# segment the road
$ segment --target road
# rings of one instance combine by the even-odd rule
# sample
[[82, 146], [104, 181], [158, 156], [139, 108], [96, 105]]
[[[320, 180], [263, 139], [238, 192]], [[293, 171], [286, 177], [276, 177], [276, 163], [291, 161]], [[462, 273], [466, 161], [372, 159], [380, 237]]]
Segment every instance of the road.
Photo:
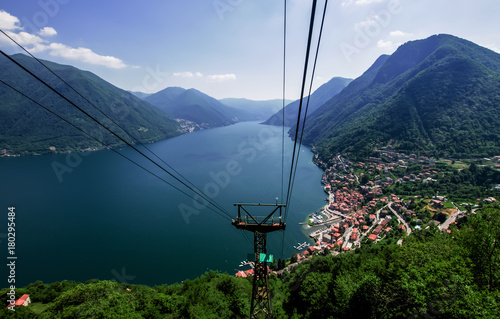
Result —
[[453, 221], [454, 223], [456, 219], [459, 214], [463, 212], [457, 207], [454, 202], [453, 204], [457, 210], [456, 212], [449, 216], [447, 220], [442, 224], [439, 227], [440, 231], [447, 230], [449, 226]]
[[373, 223], [371, 227], [359, 238], [355, 241], [354, 245], [359, 246], [361, 242], [367, 234], [371, 232], [373, 228], [377, 226], [378, 225], [380, 220], [379, 215], [382, 210], [386, 208], [390, 204], [387, 204], [387, 205], [383, 207], [376, 211], [376, 219]]
[[396, 212], [391, 206], [392, 202], [388, 202], [390, 203], [387, 205], [392, 212], [398, 219], [399, 223], [401, 223], [405, 226], [407, 233], [407, 235], [410, 235], [412, 231], [408, 224], [407, 224], [401, 216], [397, 213]]

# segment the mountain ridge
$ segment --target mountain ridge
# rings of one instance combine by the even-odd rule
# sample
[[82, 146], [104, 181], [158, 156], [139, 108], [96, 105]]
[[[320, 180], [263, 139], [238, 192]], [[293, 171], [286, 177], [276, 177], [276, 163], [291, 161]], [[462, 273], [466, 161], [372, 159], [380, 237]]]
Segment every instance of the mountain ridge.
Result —
[[[338, 77], [334, 77], [322, 85], [312, 93], [309, 102], [309, 107], [308, 114], [312, 114], [322, 105], [330, 99], [342, 91], [353, 79]], [[287, 104], [285, 108], [285, 126], [292, 126], [296, 124], [300, 101], [300, 99]], [[270, 118], [263, 122], [263, 124], [281, 126], [283, 123], [283, 110], [280, 110], [271, 116]], [[303, 117], [305, 113], [305, 105], [302, 112]], [[304, 101], [307, 101], [307, 97], [304, 97]]]
[[168, 87], [160, 91], [145, 98], [145, 100], [166, 113], [176, 118], [190, 121], [196, 123], [199, 128], [210, 128], [238, 123], [238, 111], [223, 104], [214, 98], [209, 96], [204, 93], [193, 88], [189, 89], [185, 89], [178, 87]]
[[500, 132], [497, 128], [500, 123], [498, 108], [500, 104], [500, 71], [500, 55], [492, 51], [465, 40], [450, 35], [437, 35], [426, 39], [409, 42], [403, 45], [391, 56], [378, 58], [371, 68], [342, 91], [312, 114], [304, 138], [307, 143], [317, 145], [323, 155], [339, 152], [368, 155], [377, 144], [394, 144], [397, 150], [405, 152], [419, 152], [439, 156], [485, 156], [500, 151]]
[[[0, 147], [10, 154], [22, 154], [22, 155], [72, 151], [84, 149], [99, 149], [103, 146], [20, 95], [6, 86], [0, 86], [0, 107]], [[144, 144], [181, 134], [181, 128], [175, 120], [128, 92], [120, 89], [107, 82], [90, 72], [80, 70], [75, 67], [42, 60], [42, 62], [72, 86], [107, 115], [126, 129]], [[45, 106], [92, 135], [100, 138], [107, 144], [115, 147], [124, 144], [90, 119], [17, 66], [4, 58], [7, 63], [1, 63], [0, 69], [7, 82]], [[107, 125], [121, 136], [125, 136], [120, 129], [62, 82], [55, 77], [34, 59], [22, 54], [14, 54], [13, 58], [102, 123]], [[131, 143], [136, 142], [127, 135], [126, 140]]]

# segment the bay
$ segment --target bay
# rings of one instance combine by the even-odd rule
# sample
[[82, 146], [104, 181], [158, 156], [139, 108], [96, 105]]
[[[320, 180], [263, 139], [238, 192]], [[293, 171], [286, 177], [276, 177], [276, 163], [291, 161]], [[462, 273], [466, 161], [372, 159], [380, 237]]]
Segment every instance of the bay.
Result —
[[[156, 177], [109, 150], [104, 151], [0, 159], [0, 246], [7, 256], [7, 221], [8, 206], [16, 207], [16, 286], [22, 286], [40, 279], [45, 282], [65, 280], [85, 281], [93, 278], [138, 284], [156, 285], [177, 282], [197, 277], [210, 269], [233, 274], [242, 269], [238, 266], [253, 249], [253, 235], [236, 229], [222, 212], [218, 214], [194, 201]], [[235, 203], [273, 203], [282, 201], [282, 129], [253, 122], [245, 122], [230, 126], [196, 132], [148, 145], [156, 154], [210, 197], [232, 217], [236, 216]], [[312, 163], [312, 151], [302, 146], [285, 232], [277, 232], [268, 234], [268, 252], [279, 258], [289, 258], [294, 251], [293, 245], [308, 240], [302, 225], [307, 215], [319, 209], [324, 203], [325, 194], [320, 183], [322, 171]], [[123, 148], [121, 152], [163, 179], [193, 196], [185, 187], [129, 148]], [[293, 143], [287, 136], [285, 140], [284, 191], [286, 195]], [[7, 287], [8, 268], [3, 266], [0, 273]], [[154, 156], [143, 150], [146, 154], [160, 163]]]

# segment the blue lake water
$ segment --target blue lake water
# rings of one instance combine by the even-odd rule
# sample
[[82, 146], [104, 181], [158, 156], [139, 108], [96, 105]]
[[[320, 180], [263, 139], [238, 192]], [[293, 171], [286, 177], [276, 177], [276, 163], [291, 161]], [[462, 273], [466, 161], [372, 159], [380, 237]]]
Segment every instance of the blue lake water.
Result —
[[[16, 214], [16, 286], [22, 286], [40, 279], [45, 282], [65, 280], [85, 281], [93, 278], [125, 281], [129, 283], [153, 285], [176, 282], [197, 277], [210, 269], [232, 274], [241, 269], [237, 266], [254, 249], [241, 230], [236, 230], [227, 219], [202, 206], [170, 186], [109, 150], [95, 152], [51, 155], [0, 159], [0, 247], [7, 258], [7, 215], [9, 206], [14, 206]], [[282, 131], [280, 127], [264, 126], [253, 121], [225, 127], [196, 132], [148, 145], [151, 149], [232, 215], [237, 213], [233, 203], [276, 203], [276, 197], [281, 198], [281, 153]], [[309, 149], [302, 147], [284, 238], [284, 257], [290, 257], [294, 250], [292, 246], [307, 239], [300, 223], [311, 213], [323, 206], [325, 197], [320, 183], [322, 171], [311, 162], [313, 155]], [[128, 148], [119, 150], [178, 188], [185, 189], [182, 185]], [[268, 252], [281, 257], [282, 232], [268, 234]], [[287, 136], [285, 142], [285, 180], [288, 180], [293, 143]], [[8, 268], [4, 266], [0, 269], [2, 288], [7, 286]], [[253, 243], [253, 234], [247, 233], [249, 241]]]

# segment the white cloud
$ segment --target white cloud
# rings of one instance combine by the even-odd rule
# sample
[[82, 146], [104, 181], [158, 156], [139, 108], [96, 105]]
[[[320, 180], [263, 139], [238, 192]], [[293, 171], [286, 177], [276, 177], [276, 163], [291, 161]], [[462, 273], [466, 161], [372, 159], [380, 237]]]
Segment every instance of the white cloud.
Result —
[[193, 77], [203, 77], [203, 74], [199, 72], [197, 72], [193, 73], [189, 71], [185, 72], [175, 72], [172, 74], [176, 77], [192, 78]]
[[[37, 35], [23, 31], [18, 18], [4, 11], [0, 11], [0, 27], [14, 40], [29, 51], [33, 53], [43, 52], [47, 51], [50, 55], [78, 61], [95, 65], [101, 65], [109, 68], [120, 69], [128, 66], [120, 59], [112, 56], [105, 56], [97, 54], [90, 49], [81, 47], [77, 48], [73, 48], [61, 43], [50, 43], [38, 36], [49, 37], [57, 34], [56, 30], [51, 27], [45, 27], [40, 30]], [[0, 39], [0, 43], [5, 44], [13, 44], [10, 40], [3, 36]]]
[[217, 74], [213, 75], [208, 75], [208, 78], [212, 80], [219, 81], [225, 81], [232, 80], [236, 80], [236, 75], [234, 74]]
[[43, 37], [49, 37], [57, 35], [57, 33], [55, 29], [51, 27], [44, 27], [44, 28], [40, 30], [38, 34]]
[[392, 41], [388, 40], [390, 41], [379, 40], [377, 43], [377, 47], [382, 48], [391, 48], [395, 46], [395, 45]]
[[355, 5], [368, 5], [374, 3], [381, 3], [387, 1], [385, 0], [345, 0], [342, 2], [342, 6], [346, 6], [354, 4]]
[[20, 22], [18, 18], [9, 14], [6, 11], [0, 10], [0, 29], [4, 30], [15, 30], [22, 29], [20, 26]]
[[60, 43], [52, 43], [46, 47], [49, 51], [49, 54], [55, 56], [59, 56], [67, 59], [81, 61], [87, 63], [97, 65], [101, 65], [109, 68], [120, 69], [128, 66], [120, 59], [112, 56], [104, 56], [97, 54], [91, 50], [87, 48], [73, 48]]
[[224, 81], [232, 80], [236, 80], [236, 75], [234, 74], [216, 74], [208, 75], [205, 77], [202, 73], [198, 72], [194, 72], [186, 71], [184, 72], [174, 72], [173, 75], [174, 77], [185, 78], [205, 78], [209, 80], [221, 82]]
[[389, 35], [392, 37], [406, 37], [413, 36], [413, 34], [412, 33], [408, 33], [398, 30], [396, 31], [391, 31]]
[[379, 17], [377, 16], [372, 16], [363, 21], [356, 23], [355, 26], [356, 29], [361, 28], [367, 28], [371, 26], [375, 25], [378, 23], [376, 19]]
[[[42, 43], [47, 42], [41, 38], [37, 36], [23, 31], [18, 33], [16, 33], [9, 31], [4, 32], [15, 41], [21, 45], [23, 46], [38, 45]], [[9, 42], [11, 41], [7, 39], [5, 39]]]

